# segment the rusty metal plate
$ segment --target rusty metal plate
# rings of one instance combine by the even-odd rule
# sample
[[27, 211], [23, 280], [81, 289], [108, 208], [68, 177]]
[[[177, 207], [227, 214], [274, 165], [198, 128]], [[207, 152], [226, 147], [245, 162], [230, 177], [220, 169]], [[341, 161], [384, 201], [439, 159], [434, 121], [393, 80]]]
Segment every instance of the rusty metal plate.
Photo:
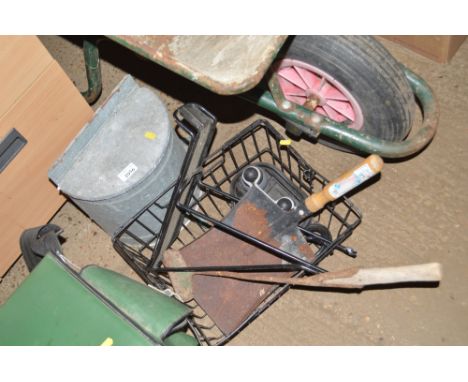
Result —
[[[271, 294], [276, 286], [257, 282], [246, 281], [195, 274], [192, 280], [193, 296], [202, 309], [208, 314], [222, 332], [227, 335], [239, 327], [261, 303], [267, 296]], [[280, 264], [282, 260], [246, 242], [214, 228], [180, 251], [187, 265], [192, 266], [212, 265], [216, 266], [227, 265], [267, 265]], [[268, 212], [260, 208], [256, 204], [243, 199], [225, 219], [225, 223], [240, 229], [244, 232], [272, 245], [279, 248], [283, 245], [278, 240], [278, 235], [268, 218]], [[311, 259], [313, 255], [310, 247], [301, 245], [300, 234], [289, 238], [289, 247], [295, 247], [302, 255]], [[269, 273], [273, 276], [283, 275], [291, 275], [291, 273]], [[249, 273], [249, 275], [256, 275], [256, 273]]]
[[286, 36], [181, 36], [119, 35], [121, 36], [108, 36], [113, 40], [149, 59], [183, 76], [216, 93], [223, 95], [231, 95], [246, 92], [258, 84], [265, 74], [287, 37]]

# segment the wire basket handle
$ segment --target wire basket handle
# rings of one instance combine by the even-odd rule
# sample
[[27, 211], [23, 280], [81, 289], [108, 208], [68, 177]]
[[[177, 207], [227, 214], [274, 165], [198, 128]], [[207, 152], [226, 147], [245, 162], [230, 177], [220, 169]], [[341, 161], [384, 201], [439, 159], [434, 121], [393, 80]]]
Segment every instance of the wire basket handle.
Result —
[[214, 137], [217, 121], [216, 117], [204, 108], [196, 103], [188, 103], [177, 109], [174, 113], [174, 117], [178, 126], [182, 128], [191, 137], [185, 158], [183, 162], [180, 174], [176, 182], [161, 229], [158, 240], [153, 252], [148, 268], [152, 268], [159, 257], [168, 247], [171, 243], [183, 218], [180, 211], [176, 208], [177, 202], [189, 200], [193, 191], [193, 187], [185, 187], [187, 179], [192, 179], [191, 182], [196, 182], [196, 177], [192, 176], [205, 160]]

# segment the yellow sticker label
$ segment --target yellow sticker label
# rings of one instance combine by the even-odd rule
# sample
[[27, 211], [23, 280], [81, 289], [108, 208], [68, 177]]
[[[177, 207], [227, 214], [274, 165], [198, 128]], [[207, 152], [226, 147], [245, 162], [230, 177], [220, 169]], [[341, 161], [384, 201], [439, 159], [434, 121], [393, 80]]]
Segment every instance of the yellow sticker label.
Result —
[[151, 131], [146, 131], [144, 135], [145, 137], [146, 138], [150, 140], [155, 140], [157, 136], [156, 133], [155, 133]]
[[100, 346], [112, 346], [113, 344], [113, 339], [109, 337], [105, 339]]
[[281, 147], [282, 146], [287, 146], [291, 145], [292, 142], [291, 139], [284, 139], [279, 141]]

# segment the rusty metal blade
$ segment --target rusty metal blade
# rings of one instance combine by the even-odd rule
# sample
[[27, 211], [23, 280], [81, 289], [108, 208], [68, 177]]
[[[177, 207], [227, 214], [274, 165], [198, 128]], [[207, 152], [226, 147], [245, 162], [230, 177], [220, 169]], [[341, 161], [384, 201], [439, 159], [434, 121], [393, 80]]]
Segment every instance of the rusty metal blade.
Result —
[[[261, 303], [277, 286], [257, 282], [213, 277], [194, 273], [192, 280], [193, 295], [198, 304], [210, 317], [224, 334], [228, 334], [235, 330]], [[225, 223], [276, 247], [284, 249], [303, 258], [312, 259], [313, 255], [312, 251], [296, 227], [294, 221], [289, 222], [285, 219], [284, 212], [274, 203], [260, 199], [255, 188], [251, 188], [224, 219]], [[282, 264], [281, 259], [255, 246], [214, 228], [184, 248], [180, 252], [187, 266], [196, 266], [209, 265], [216, 266], [239, 265]], [[269, 275], [276, 275], [285, 274], [275, 272]]]

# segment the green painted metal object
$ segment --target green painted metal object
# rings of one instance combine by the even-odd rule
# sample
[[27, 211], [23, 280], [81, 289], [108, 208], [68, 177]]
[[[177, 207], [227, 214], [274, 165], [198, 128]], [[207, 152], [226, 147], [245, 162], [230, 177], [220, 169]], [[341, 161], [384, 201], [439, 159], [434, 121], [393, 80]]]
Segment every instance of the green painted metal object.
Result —
[[177, 332], [173, 334], [172, 334], [165, 338], [164, 343], [164, 345], [171, 346], [198, 346], [199, 344], [197, 340], [193, 337], [181, 332]]
[[71, 272], [55, 258], [48, 255], [39, 264], [30, 275], [19, 287], [6, 303], [0, 307], [0, 345], [101, 345], [107, 338], [111, 338], [114, 345], [153, 345], [158, 344], [122, 315], [118, 314], [111, 306], [99, 298]]
[[[196, 340], [183, 332], [177, 332], [169, 336], [170, 330], [179, 324], [187, 315], [187, 308], [178, 302], [128, 278], [96, 267], [89, 267], [86, 278], [92, 282], [87, 282], [63, 261], [48, 253], [27, 278], [17, 289], [7, 302], [0, 307], [0, 345], [100, 345], [106, 342], [115, 345], [196, 345]], [[158, 323], [150, 322], [153, 314], [153, 321], [160, 320]]]
[[114, 35], [107, 37], [128, 49], [180, 75], [217, 94], [226, 95], [234, 95], [243, 93], [257, 86], [265, 75], [288, 36], [284, 35], [259, 35], [255, 36], [239, 35], [178, 35], [173, 36], [167, 35], [162, 36], [146, 35]]
[[422, 108], [423, 118], [422, 126], [411, 136], [404, 141], [392, 142], [361, 133], [338, 124], [326, 122], [320, 126], [320, 132], [325, 135], [353, 148], [366, 153], [376, 153], [386, 158], [404, 158], [420, 151], [430, 143], [436, 133], [439, 117], [439, 111], [431, 90], [425, 81], [420, 77], [405, 67], [404, 69], [405, 74], [416, 97], [419, 101]]
[[89, 40], [83, 40], [83, 48], [85, 65], [86, 73], [88, 84], [88, 89], [81, 93], [88, 103], [91, 104], [95, 103], [99, 97], [102, 91], [102, 83], [100, 61], [99, 52], [97, 42], [93, 42]]
[[[191, 310], [185, 305], [172, 298], [169, 297], [144, 285], [115, 272], [97, 266], [91, 265], [82, 269], [81, 274], [82, 278], [97, 290], [107, 299], [119, 308], [124, 314], [128, 316], [147, 332], [153, 336], [159, 343], [165, 343], [165, 339], [169, 336], [173, 329], [182, 323], [191, 314]], [[177, 338], [184, 343], [197, 344], [194, 338], [183, 333], [179, 333], [168, 342], [179, 344]]]
[[[263, 64], [261, 69], [252, 76], [252, 81], [248, 81], [248, 85], [235, 83], [221, 85], [195, 73], [187, 67], [182, 64], [164, 50], [156, 50], [157, 43], [167, 47], [169, 41], [173, 41], [174, 36], [152, 36], [151, 43], [141, 40], [130, 40], [121, 36], [110, 36], [111, 39], [133, 51], [219, 94], [240, 94], [244, 98], [294, 124], [295, 130], [308, 136], [315, 138], [322, 134], [356, 150], [365, 153], [375, 153], [386, 158], [403, 158], [419, 152], [431, 141], [436, 132], [439, 116], [439, 112], [432, 91], [424, 80], [408, 69], [402, 67], [416, 97], [420, 102], [424, 119], [422, 125], [415, 134], [403, 141], [392, 142], [351, 129], [344, 123], [337, 123], [315, 112], [286, 100], [281, 91], [276, 73], [272, 74], [268, 82], [269, 91], [259, 86], [247, 92], [261, 80], [267, 70]], [[99, 54], [97, 45], [84, 41], [85, 59], [89, 85], [87, 99], [94, 101], [101, 89], [101, 83], [99, 63]], [[285, 40], [285, 36], [278, 36], [273, 48], [265, 61], [269, 66]], [[147, 49], [146, 44], [154, 50]]]
[[323, 116], [285, 99], [279, 87], [279, 83], [276, 74], [273, 74], [269, 82], [270, 91], [263, 91], [255, 90], [244, 95], [246, 99], [294, 123], [303, 133], [309, 136], [316, 137], [320, 134], [324, 135], [364, 153], [375, 153], [386, 158], [403, 158], [418, 152], [424, 148], [432, 139], [436, 132], [439, 116], [438, 108], [430, 88], [425, 81], [407, 68], [403, 68], [410, 85], [422, 108], [423, 116], [423, 124], [414, 135], [403, 141], [392, 142], [369, 135], [349, 128], [344, 124], [334, 122]]

